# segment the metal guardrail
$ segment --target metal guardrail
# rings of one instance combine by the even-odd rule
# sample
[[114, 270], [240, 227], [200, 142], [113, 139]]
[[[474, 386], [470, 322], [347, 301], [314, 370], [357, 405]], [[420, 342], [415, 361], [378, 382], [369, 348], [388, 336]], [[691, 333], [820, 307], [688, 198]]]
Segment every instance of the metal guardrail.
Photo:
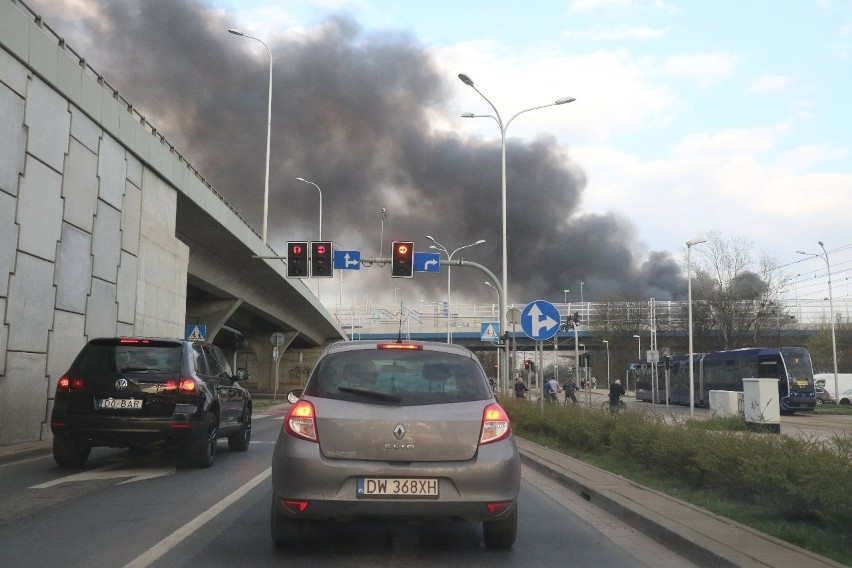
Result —
[[[434, 303], [415, 308], [403, 306], [337, 306], [332, 311], [340, 326], [355, 336], [360, 335], [397, 333], [408, 334], [446, 334], [448, 322], [452, 333], [479, 334], [482, 323], [495, 323], [499, 321], [497, 304], [453, 304], [448, 315], [445, 303]], [[649, 329], [649, 309], [647, 303], [637, 302], [584, 303], [553, 303], [562, 316], [578, 313], [581, 324], [596, 326], [602, 324], [606, 314], [619, 314], [619, 326], [624, 327], [624, 317], [636, 319], [638, 329]], [[827, 300], [800, 300], [781, 301], [785, 311], [777, 317], [789, 318], [782, 324], [785, 329], [818, 329], [829, 325], [829, 304]], [[667, 329], [686, 329], [686, 303], [679, 301], [655, 301], [656, 320], [661, 328], [663, 320]], [[834, 299], [834, 309], [836, 322], [852, 322], [852, 301], [848, 298]], [[516, 331], [522, 332], [519, 324]]]

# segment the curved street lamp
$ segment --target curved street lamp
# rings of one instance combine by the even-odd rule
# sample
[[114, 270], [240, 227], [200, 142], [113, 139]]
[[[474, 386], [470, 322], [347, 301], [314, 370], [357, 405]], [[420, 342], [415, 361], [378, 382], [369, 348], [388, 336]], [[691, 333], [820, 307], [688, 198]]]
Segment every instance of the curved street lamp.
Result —
[[298, 176], [297, 180], [314, 186], [318, 190], [319, 194], [319, 236], [318, 240], [322, 240], [322, 192], [319, 186], [313, 182], [312, 182]]
[[263, 209], [263, 215], [262, 236], [263, 244], [266, 245], [267, 239], [268, 215], [269, 191], [270, 150], [271, 130], [272, 86], [272, 74], [273, 60], [271, 51], [267, 44], [258, 38], [243, 33], [235, 29], [228, 29], [228, 32], [234, 35], [255, 40], [262, 44], [266, 49], [269, 55], [269, 74], [268, 97], [267, 133], [266, 150], [265, 183]]
[[634, 334], [633, 337], [638, 339], [638, 358], [640, 361], [642, 357], [641, 354], [641, 336], [639, 335]]
[[[463, 83], [473, 89], [491, 106], [496, 116], [488, 115], [477, 115], [467, 112], [463, 113], [462, 117], [468, 118], [481, 117], [490, 117], [496, 121], [501, 131], [501, 156], [502, 168], [501, 172], [502, 224], [502, 285], [504, 297], [509, 300], [507, 269], [507, 204], [506, 181], [506, 131], [513, 120], [520, 114], [539, 109], [569, 103], [575, 101], [575, 97], [563, 97], [550, 104], [542, 105], [522, 110], [513, 115], [505, 124], [497, 108], [474, 84], [473, 80], [467, 74], [461, 73], [457, 76]], [[501, 313], [501, 330], [505, 330], [505, 315]]]
[[830, 312], [830, 325], [832, 337], [832, 346], [833, 366], [835, 385], [835, 403], [838, 404], [840, 399], [837, 363], [835, 325], [835, 321], [833, 305], [833, 295], [831, 277], [831, 271], [829, 259], [827, 252], [822, 241], [817, 241], [822, 250], [822, 254], [797, 251], [798, 254], [802, 254], [807, 256], [822, 257], [826, 263], [828, 279]]
[[[427, 234], [426, 238], [436, 244], [430, 245], [430, 249], [442, 251], [447, 255], [447, 260], [452, 261], [453, 255], [460, 250], [481, 244], [483, 244], [487, 241], [481, 239], [475, 242], [459, 247], [450, 253], [447, 248], [442, 245], [431, 236]], [[447, 312], [447, 343], [452, 343], [452, 340], [450, 324], [450, 317], [451, 313], [450, 309], [451, 303], [451, 266], [448, 265], [448, 271]]]

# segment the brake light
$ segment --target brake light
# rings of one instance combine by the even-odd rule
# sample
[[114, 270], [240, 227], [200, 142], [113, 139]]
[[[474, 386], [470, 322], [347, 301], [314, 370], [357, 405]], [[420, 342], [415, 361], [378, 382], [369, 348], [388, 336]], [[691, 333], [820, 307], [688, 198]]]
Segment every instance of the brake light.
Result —
[[164, 386], [164, 390], [178, 390], [183, 393], [194, 393], [197, 389], [197, 384], [192, 378], [182, 378], [178, 380], [170, 379], [165, 381]]
[[66, 376], [62, 376], [59, 380], [57, 384], [57, 390], [79, 390], [83, 388], [84, 384], [83, 379], [79, 378], [74, 378]]
[[126, 338], [120, 338], [119, 341], [120, 344], [129, 345], [146, 345], [150, 343], [150, 341], [146, 339]]
[[509, 436], [511, 431], [508, 416], [499, 404], [494, 403], [489, 405], [484, 409], [483, 416], [483, 421], [480, 439], [480, 445], [496, 442]]
[[402, 343], [381, 343], [376, 345], [378, 349], [382, 349], [413, 350], [422, 350], [423, 346], [418, 344]]
[[314, 442], [318, 442], [314, 407], [310, 402], [301, 400], [291, 407], [284, 421], [284, 427], [286, 432], [295, 437]]

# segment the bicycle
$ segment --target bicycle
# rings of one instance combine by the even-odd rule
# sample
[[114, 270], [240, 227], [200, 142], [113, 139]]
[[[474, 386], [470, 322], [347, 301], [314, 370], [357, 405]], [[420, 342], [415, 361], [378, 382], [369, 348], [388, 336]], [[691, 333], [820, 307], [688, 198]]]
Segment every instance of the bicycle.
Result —
[[612, 405], [609, 400], [604, 401], [601, 406], [602, 410], [614, 413], [622, 412], [627, 410], [627, 406], [625, 402], [620, 398], [619, 398], [616, 404]]

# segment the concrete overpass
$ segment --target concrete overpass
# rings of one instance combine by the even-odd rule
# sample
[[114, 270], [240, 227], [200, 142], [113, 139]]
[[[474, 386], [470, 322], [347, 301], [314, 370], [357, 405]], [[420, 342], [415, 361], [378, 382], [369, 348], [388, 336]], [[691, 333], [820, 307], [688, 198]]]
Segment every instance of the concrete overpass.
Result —
[[[286, 279], [283, 261], [251, 258], [275, 254], [185, 158], [117, 90], [35, 14], [14, 0], [0, 0], [0, 317], [0, 445], [50, 438], [48, 419], [56, 382], [88, 338], [119, 335], [183, 336], [186, 324], [207, 324], [208, 338], [221, 345], [239, 366], [247, 366], [253, 375], [248, 387], [256, 391], [271, 391], [274, 372], [270, 334], [281, 331], [289, 348], [281, 362], [282, 386], [301, 383], [319, 347], [346, 334], [303, 282]], [[235, 335], [245, 336], [246, 346], [235, 351]]]

